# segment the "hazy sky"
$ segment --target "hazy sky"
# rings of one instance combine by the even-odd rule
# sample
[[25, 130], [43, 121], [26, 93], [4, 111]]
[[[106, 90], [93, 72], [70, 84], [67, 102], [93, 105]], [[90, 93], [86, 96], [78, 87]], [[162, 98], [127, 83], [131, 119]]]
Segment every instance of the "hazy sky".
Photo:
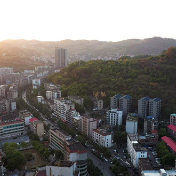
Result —
[[111, 41], [118, 41], [135, 38], [142, 39], [157, 36], [176, 39], [176, 25], [175, 21], [176, 13], [175, 6], [176, 8], [176, 0], [0, 0], [0, 40], [11, 39], [25, 39], [29, 40], [33, 39], [45, 41], [57, 41], [67, 39], [77, 40], [80, 39], [92, 40]]

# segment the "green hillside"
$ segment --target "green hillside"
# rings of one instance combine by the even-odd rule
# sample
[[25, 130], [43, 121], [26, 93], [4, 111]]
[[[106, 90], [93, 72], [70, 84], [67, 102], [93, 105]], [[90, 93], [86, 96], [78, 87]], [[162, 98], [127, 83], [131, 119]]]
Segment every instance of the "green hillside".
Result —
[[162, 118], [168, 118], [170, 113], [176, 112], [176, 96], [175, 92], [176, 84], [176, 48], [171, 47], [164, 53], [162, 55], [144, 58], [136, 57], [138, 59], [120, 59], [116, 61], [104, 61], [100, 60], [92, 61], [85, 62], [85, 61], [76, 62], [63, 69], [58, 73], [56, 73], [48, 78], [48, 80], [56, 84], [62, 85], [62, 93], [64, 96], [71, 95], [79, 95], [85, 97], [95, 95], [95, 96], [103, 98], [106, 106], [110, 105], [109, 104], [110, 97], [116, 94], [120, 94], [124, 95], [127, 94], [132, 96], [133, 100], [133, 111], [137, 110], [137, 100], [145, 96], [148, 96], [152, 98], [156, 98], [157, 97], [162, 99]]

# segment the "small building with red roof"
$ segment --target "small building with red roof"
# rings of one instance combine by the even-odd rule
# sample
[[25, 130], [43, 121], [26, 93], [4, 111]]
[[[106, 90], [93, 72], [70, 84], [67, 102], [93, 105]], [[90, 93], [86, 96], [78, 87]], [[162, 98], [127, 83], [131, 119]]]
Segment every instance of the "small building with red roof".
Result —
[[161, 139], [166, 143], [172, 153], [176, 154], [176, 142], [171, 139], [170, 137], [165, 136], [164, 135]]
[[176, 126], [172, 124], [171, 124], [167, 126], [168, 128], [169, 133], [175, 138], [176, 138]]

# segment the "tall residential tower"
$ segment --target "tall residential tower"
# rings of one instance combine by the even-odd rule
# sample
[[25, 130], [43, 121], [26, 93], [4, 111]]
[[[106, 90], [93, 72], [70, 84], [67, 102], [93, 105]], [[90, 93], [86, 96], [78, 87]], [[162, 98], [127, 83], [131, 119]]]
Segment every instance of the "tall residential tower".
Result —
[[60, 48], [56, 47], [55, 50], [55, 66], [58, 67], [66, 67], [68, 65], [67, 50], [67, 49]]

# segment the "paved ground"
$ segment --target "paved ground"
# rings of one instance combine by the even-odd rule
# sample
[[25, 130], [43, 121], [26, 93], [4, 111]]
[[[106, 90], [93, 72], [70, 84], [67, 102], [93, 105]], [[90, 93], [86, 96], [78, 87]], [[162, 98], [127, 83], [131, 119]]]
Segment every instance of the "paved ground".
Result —
[[2, 139], [0, 141], [0, 147], [1, 147], [6, 143], [19, 143], [19, 144], [23, 142], [29, 142], [30, 140], [28, 136], [26, 135], [22, 135], [14, 137], [13, 137]]
[[114, 175], [109, 168], [111, 165], [111, 163], [109, 162], [103, 161], [105, 162], [103, 162], [93, 154], [92, 154], [90, 150], [92, 149], [88, 149], [87, 151], [88, 155], [89, 158], [93, 160], [94, 165], [95, 165], [101, 170], [104, 175], [105, 176], [114, 176]]

